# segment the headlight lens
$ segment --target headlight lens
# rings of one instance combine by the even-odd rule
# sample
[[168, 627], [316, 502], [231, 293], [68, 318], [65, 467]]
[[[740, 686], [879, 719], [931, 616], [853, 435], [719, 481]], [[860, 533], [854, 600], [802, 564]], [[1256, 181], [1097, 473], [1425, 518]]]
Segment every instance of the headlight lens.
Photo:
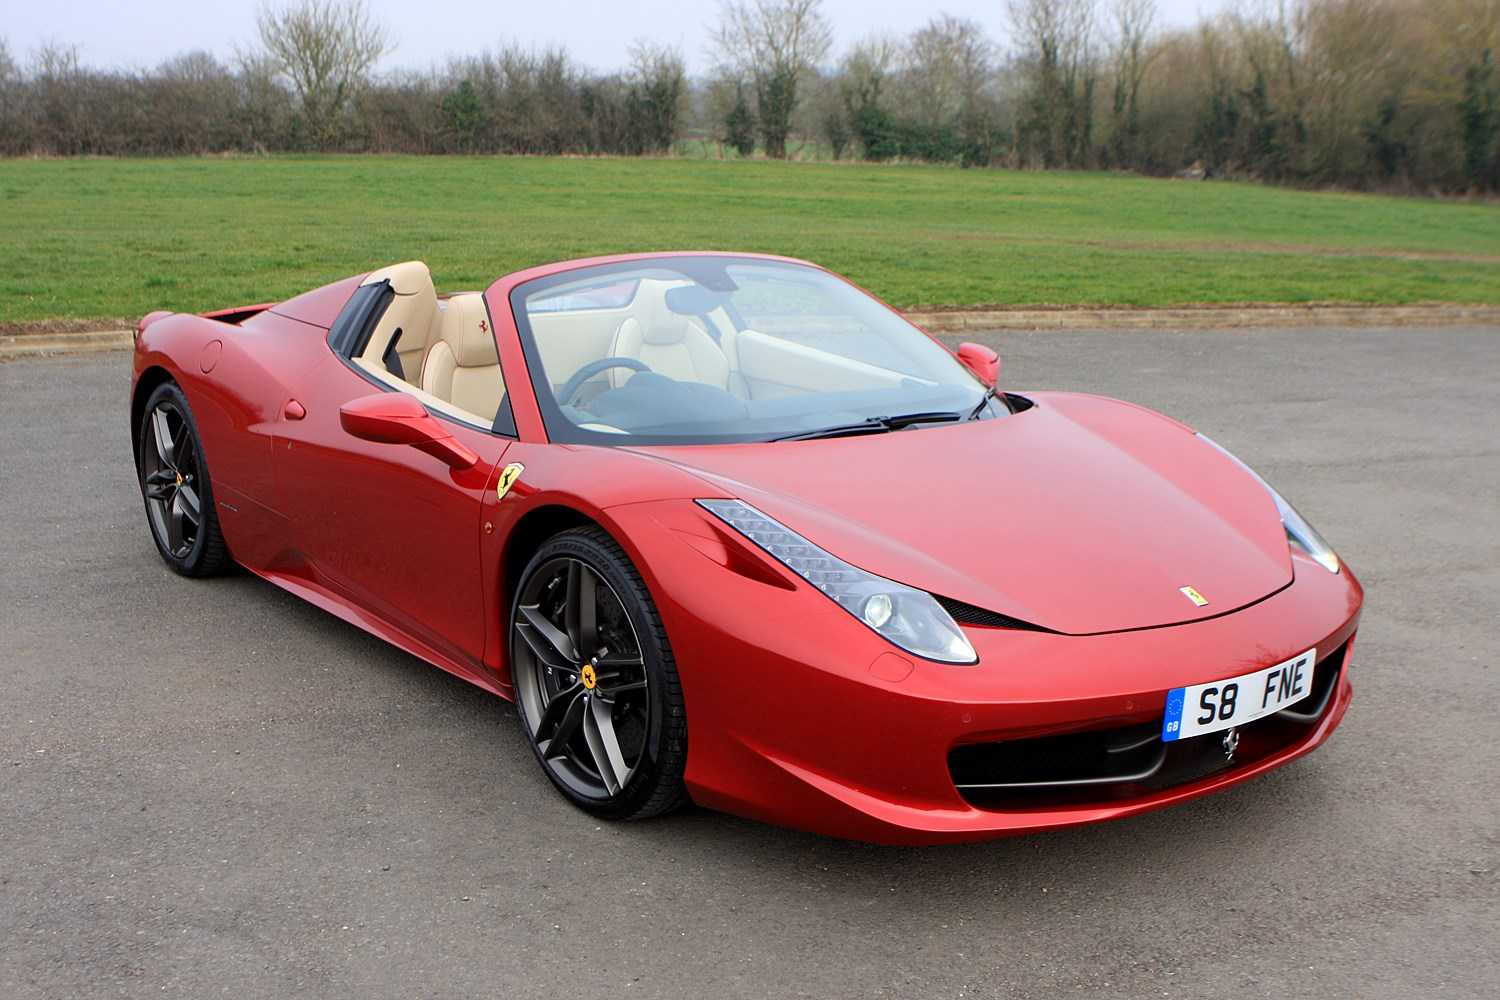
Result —
[[1267, 491], [1275, 503], [1284, 527], [1289, 544], [1296, 545], [1331, 573], [1339, 574], [1341, 566], [1338, 556], [1322, 537], [1286, 500], [1252, 469], [1236, 456], [1205, 435], [1198, 433], [1199, 438], [1232, 460], [1256, 479]]
[[977, 663], [977, 655], [958, 625], [930, 594], [878, 576], [844, 562], [748, 504], [738, 500], [701, 499], [696, 502], [792, 570], [878, 634], [899, 647], [921, 657], [946, 663], [967, 664]]

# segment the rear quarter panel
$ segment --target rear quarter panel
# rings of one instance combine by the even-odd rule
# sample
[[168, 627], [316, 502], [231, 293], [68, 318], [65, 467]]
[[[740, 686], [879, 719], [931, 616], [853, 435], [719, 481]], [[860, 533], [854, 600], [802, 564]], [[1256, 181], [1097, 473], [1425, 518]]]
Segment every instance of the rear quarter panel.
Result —
[[234, 558], [257, 569], [272, 564], [284, 533], [280, 514], [275, 508], [271, 458], [272, 432], [298, 379], [315, 360], [314, 347], [322, 347], [326, 330], [267, 311], [237, 326], [194, 315], [174, 314], [149, 323], [137, 338], [132, 396], [140, 406], [139, 395], [164, 373], [177, 383], [188, 399], [210, 474], [221, 526]]

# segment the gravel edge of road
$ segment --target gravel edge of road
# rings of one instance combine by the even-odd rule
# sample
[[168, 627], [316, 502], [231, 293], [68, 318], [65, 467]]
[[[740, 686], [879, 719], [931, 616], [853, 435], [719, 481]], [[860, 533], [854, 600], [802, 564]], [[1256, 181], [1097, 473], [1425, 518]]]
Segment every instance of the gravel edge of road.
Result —
[[[1257, 306], [1144, 309], [1074, 309], [912, 311], [903, 315], [932, 333], [958, 334], [970, 331], [1134, 330], [1320, 327], [1370, 327], [1475, 325], [1500, 327], [1500, 306], [1468, 306], [1448, 305], [1392, 307], [1313, 305], [1305, 306]], [[0, 361], [69, 354], [128, 349], [133, 341], [131, 329], [51, 332], [41, 330], [0, 334]]]

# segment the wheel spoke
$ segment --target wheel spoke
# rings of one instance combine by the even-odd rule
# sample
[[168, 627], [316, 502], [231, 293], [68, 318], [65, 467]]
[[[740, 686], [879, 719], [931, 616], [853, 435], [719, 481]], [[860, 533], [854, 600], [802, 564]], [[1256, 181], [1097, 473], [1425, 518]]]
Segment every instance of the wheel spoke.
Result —
[[598, 689], [605, 700], [613, 702], [622, 694], [633, 691], [646, 689], [648, 685], [644, 679], [612, 683], [606, 685], [602, 681]]
[[145, 482], [145, 492], [147, 497], [154, 500], [165, 501], [170, 498], [175, 488], [175, 474], [167, 470], [159, 470], [147, 475]]
[[565, 666], [575, 664], [579, 661], [573, 644], [570, 638], [549, 621], [536, 605], [521, 605], [519, 609], [526, 625], [538, 635], [541, 644], [550, 647], [550, 655], [541, 652], [537, 643], [532, 642], [525, 629], [521, 630], [523, 635], [542, 660], [552, 666]]
[[582, 695], [582, 684], [567, 689], [555, 696], [544, 711], [536, 733], [537, 742], [545, 758], [554, 758], [565, 754], [569, 743], [577, 732], [584, 715], [585, 705]]
[[192, 466], [194, 457], [193, 450], [192, 438], [185, 425], [180, 430], [177, 438], [172, 446], [173, 456], [172, 466], [179, 471]]
[[547, 667], [563, 670], [574, 670], [575, 666], [561, 659], [556, 649], [536, 632], [533, 627], [523, 621], [516, 624], [516, 632], [540, 663]]
[[183, 514], [195, 527], [201, 524], [201, 502], [195, 491], [190, 486], [184, 485], [178, 489], [178, 497], [181, 503]]
[[614, 728], [612, 705], [597, 698], [590, 700], [583, 722], [585, 738], [599, 773], [609, 794], [614, 795], [620, 791], [628, 769], [622, 755]]
[[183, 502], [179, 491], [173, 495], [169, 507], [167, 520], [168, 524], [168, 546], [175, 556], [185, 546]]
[[603, 657], [595, 662], [598, 679], [598, 690], [601, 696], [610, 701], [626, 692], [646, 689], [647, 681], [643, 661], [638, 657], [618, 656], [614, 657]]
[[175, 470], [176, 466], [173, 460], [174, 443], [166, 410], [158, 407], [152, 414], [153, 440], [159, 461], [165, 466]]
[[597, 613], [597, 585], [592, 570], [579, 561], [571, 561], [568, 566], [568, 589], [565, 618], [568, 632], [581, 659], [591, 657], [598, 648]]

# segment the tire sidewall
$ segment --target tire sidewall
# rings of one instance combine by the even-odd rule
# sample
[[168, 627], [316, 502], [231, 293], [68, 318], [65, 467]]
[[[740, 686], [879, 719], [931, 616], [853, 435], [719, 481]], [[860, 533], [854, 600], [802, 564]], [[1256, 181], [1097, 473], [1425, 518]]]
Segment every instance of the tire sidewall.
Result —
[[[531, 577], [545, 564], [561, 556], [583, 560], [607, 582], [621, 602], [635, 632], [649, 681], [650, 715], [644, 760], [621, 793], [609, 799], [584, 797], [558, 779], [542, 755], [533, 735], [534, 723], [526, 714], [525, 700], [517, 694], [515, 702], [527, 742], [549, 780], [572, 803], [601, 818], [624, 818], [633, 815], [652, 795], [663, 776], [662, 769], [668, 748], [663, 744], [667, 714], [673, 708], [668, 702], [669, 689], [665, 663], [671, 662], [671, 649], [664, 644], [660, 618], [637, 571], [622, 552], [617, 554], [584, 532], [569, 531], [546, 541], [529, 560], [512, 595], [507, 641], [509, 662], [516, 670], [516, 618], [521, 597]], [[681, 775], [668, 775], [667, 780], [679, 780]], [[512, 676], [513, 686], [519, 682]]]

